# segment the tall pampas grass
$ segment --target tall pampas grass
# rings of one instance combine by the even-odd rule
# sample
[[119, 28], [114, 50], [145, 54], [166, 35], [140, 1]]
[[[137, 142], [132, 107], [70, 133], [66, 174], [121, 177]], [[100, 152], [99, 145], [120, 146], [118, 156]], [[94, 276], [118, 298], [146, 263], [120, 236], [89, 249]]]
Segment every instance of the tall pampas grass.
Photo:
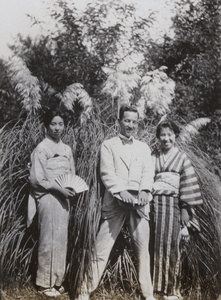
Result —
[[61, 105], [62, 105], [68, 110], [74, 113], [75, 114], [77, 119], [79, 119], [80, 123], [81, 126], [85, 124], [92, 114], [93, 106], [92, 100], [84, 88], [80, 83], [75, 83], [68, 86], [63, 93], [59, 93], [57, 96], [59, 97], [61, 101]]
[[41, 97], [41, 90], [38, 79], [34, 76], [33, 76], [25, 63], [20, 57], [14, 56], [9, 60], [8, 66], [8, 70], [12, 85], [14, 85], [15, 89], [18, 93], [20, 97], [21, 102], [25, 111], [34, 113], [41, 108], [41, 103], [40, 105]]
[[217, 299], [221, 290], [221, 224], [221, 217], [220, 213], [221, 209], [220, 180], [217, 176], [212, 173], [211, 160], [195, 145], [193, 140], [185, 140], [180, 139], [178, 142], [180, 149], [186, 153], [193, 165], [196, 173], [200, 187], [203, 200], [203, 205], [196, 208], [196, 213], [200, 223], [201, 232], [192, 236], [189, 242], [183, 246], [183, 287], [187, 294], [194, 294], [196, 290], [200, 291], [197, 299]]
[[1, 178], [0, 199], [0, 208], [1, 206], [0, 219], [1, 226], [0, 231], [0, 244], [1, 272], [5, 275], [1, 282], [5, 284], [16, 281], [19, 283], [23, 283], [27, 281], [29, 276], [29, 270], [32, 253], [35, 242], [30, 235], [27, 234], [25, 223], [25, 216], [27, 203], [26, 202], [29, 189], [28, 184], [28, 165], [30, 153], [42, 137], [41, 127], [37, 118], [35, 120], [30, 113], [24, 123], [20, 121], [11, 129], [2, 131], [0, 136], [1, 142], [1, 150], [0, 155], [1, 167], [0, 174]]
[[[26, 220], [27, 200], [29, 189], [28, 178], [29, 172], [28, 165], [31, 153], [44, 136], [41, 123], [38, 117], [33, 117], [33, 114], [29, 114], [26, 120], [20, 121], [11, 129], [1, 131], [0, 136], [2, 142], [0, 156], [1, 168], [0, 223], [0, 242], [1, 276], [5, 283], [13, 282], [24, 283], [29, 282], [35, 266], [34, 254], [36, 249], [37, 238], [27, 230], [25, 224]], [[99, 226], [104, 188], [99, 175], [99, 164], [100, 146], [102, 141], [117, 134], [117, 126], [108, 127], [100, 117], [99, 109], [94, 108], [88, 120], [81, 126], [74, 126], [70, 123], [64, 134], [63, 141], [70, 145], [74, 151], [77, 175], [81, 176], [89, 184], [89, 191], [77, 196], [71, 204], [71, 212], [69, 226], [69, 233], [68, 264], [66, 280], [72, 298], [74, 298], [85, 274], [90, 271], [89, 267], [93, 246]], [[184, 141], [180, 139], [178, 143], [180, 148], [187, 153], [193, 164], [197, 174], [203, 196], [204, 204], [197, 210], [197, 214], [200, 219], [201, 227], [201, 233], [192, 237], [189, 243], [183, 246], [183, 260], [184, 264], [183, 277], [183, 289], [189, 299], [216, 299], [220, 289], [220, 243], [221, 239], [220, 216], [220, 195], [219, 191], [220, 181], [210, 170], [208, 157], [191, 141]], [[138, 284], [136, 270], [136, 264], [130, 244], [130, 239], [126, 229], [119, 238], [119, 242], [115, 245], [97, 293], [103, 293], [103, 296], [116, 295], [116, 288], [120, 288], [119, 299], [123, 299], [123, 295], [130, 295], [136, 299]], [[140, 139], [153, 147], [157, 144], [154, 134], [155, 129], [153, 125], [147, 124], [145, 128], [140, 131]]]
[[207, 124], [211, 122], [211, 118], [205, 117], [201, 117], [203, 118], [198, 118], [192, 121], [188, 124], [187, 125], [182, 127], [182, 132], [181, 130], [180, 138], [184, 141], [190, 141], [199, 134], [199, 130], [203, 127], [207, 125]]
[[141, 117], [145, 117], [145, 110], [147, 107], [150, 109], [156, 114], [162, 115], [170, 111], [169, 106], [172, 102], [175, 95], [175, 83], [172, 79], [168, 77], [164, 71], [168, 68], [163, 66], [158, 69], [151, 71], [147, 72], [146, 75], [141, 78], [141, 86], [140, 90], [141, 94], [141, 97], [138, 103], [139, 110]]
[[135, 73], [127, 73], [119, 70], [115, 70], [108, 68], [103, 68], [103, 69], [107, 74], [107, 79], [103, 86], [102, 91], [102, 93], [111, 96], [112, 102], [112, 106], [114, 106], [114, 102], [115, 98], [117, 100], [117, 104], [118, 110], [119, 111], [120, 106], [123, 104], [129, 104], [132, 97], [132, 90], [138, 86], [138, 83], [140, 79], [139, 75]]

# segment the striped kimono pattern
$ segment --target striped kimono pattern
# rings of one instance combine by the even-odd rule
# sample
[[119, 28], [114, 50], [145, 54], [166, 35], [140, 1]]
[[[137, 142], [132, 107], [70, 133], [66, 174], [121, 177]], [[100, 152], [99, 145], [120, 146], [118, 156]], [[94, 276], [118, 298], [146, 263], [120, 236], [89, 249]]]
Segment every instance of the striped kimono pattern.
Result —
[[159, 153], [152, 156], [155, 164], [155, 180], [153, 188], [154, 231], [154, 248], [153, 283], [154, 291], [163, 293], [169, 295], [174, 295], [179, 294], [180, 280], [180, 255], [179, 246], [180, 238], [179, 234], [181, 229], [180, 222], [180, 212], [182, 207], [192, 207], [201, 204], [202, 200], [196, 175], [188, 157], [177, 148], [173, 148], [165, 160], [162, 153]]

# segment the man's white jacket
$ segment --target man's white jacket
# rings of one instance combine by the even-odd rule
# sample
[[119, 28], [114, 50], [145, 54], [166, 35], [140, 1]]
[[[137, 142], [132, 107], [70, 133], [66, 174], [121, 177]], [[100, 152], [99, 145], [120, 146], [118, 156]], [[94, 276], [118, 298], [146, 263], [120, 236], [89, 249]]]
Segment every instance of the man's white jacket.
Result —
[[146, 143], [133, 139], [132, 151], [129, 156], [127, 149], [123, 144], [119, 136], [103, 141], [101, 148], [100, 172], [102, 180], [105, 186], [106, 190], [103, 201], [102, 213], [104, 217], [109, 217], [119, 211], [119, 206], [117, 201], [115, 195], [125, 190], [132, 190], [136, 191], [147, 190], [151, 191], [152, 189], [154, 174], [154, 168], [151, 156], [151, 152], [150, 149]]

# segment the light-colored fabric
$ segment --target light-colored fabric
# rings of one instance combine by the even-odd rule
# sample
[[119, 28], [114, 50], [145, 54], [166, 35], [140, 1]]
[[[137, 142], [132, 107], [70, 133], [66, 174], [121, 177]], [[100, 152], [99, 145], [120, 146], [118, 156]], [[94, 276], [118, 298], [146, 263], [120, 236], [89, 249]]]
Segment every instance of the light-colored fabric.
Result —
[[68, 235], [68, 227], [69, 213], [67, 200], [63, 199], [62, 200], [49, 194], [42, 197], [39, 201], [38, 208], [38, 217], [39, 235], [38, 258], [38, 264], [36, 280], [36, 285], [46, 287], [60, 286], [63, 283], [66, 266], [67, 241]]
[[132, 245], [135, 253], [138, 260], [138, 277], [142, 293], [144, 297], [147, 297], [153, 295], [153, 291], [150, 273], [149, 241], [149, 222], [144, 218], [140, 218], [138, 214], [134, 211], [124, 211], [121, 215], [115, 216], [102, 222], [96, 241], [95, 246], [95, 253], [92, 264], [91, 269], [91, 276], [88, 280], [88, 287], [84, 286], [85, 290], [82, 289], [82, 295], [86, 292], [90, 292], [94, 291], [97, 287], [104, 271], [112, 248], [127, 218], [127, 223], [132, 241]]
[[[101, 178], [106, 188], [105, 194], [103, 199], [102, 214], [103, 217], [108, 218], [116, 214], [121, 214], [122, 209], [119, 205], [114, 195], [125, 190], [132, 190], [136, 191], [147, 190], [151, 191], [153, 182], [154, 172], [154, 167], [152, 161], [149, 147], [144, 143], [133, 139], [133, 143], [130, 145], [131, 149], [129, 157], [126, 145], [124, 145], [119, 137], [115, 137], [103, 142], [101, 148], [101, 159], [100, 166]], [[149, 208], [143, 211], [149, 212]]]
[[37, 202], [42, 196], [46, 194], [51, 187], [52, 181], [58, 176], [62, 174], [68, 173], [75, 174], [75, 166], [72, 152], [70, 147], [61, 141], [59, 143], [55, 143], [48, 137], [47, 137], [36, 147], [31, 155], [31, 166], [29, 180], [31, 186], [31, 190], [28, 201], [27, 220], [27, 227], [30, 226], [35, 215], [37, 210]]
[[36, 205], [36, 201], [32, 192], [33, 191], [30, 191], [28, 199], [27, 217], [27, 227], [28, 227], [32, 224], [35, 214], [36, 216], [37, 209]]
[[31, 156], [30, 182], [31, 186], [31, 201], [33, 206], [33, 198], [37, 206], [38, 217], [39, 235], [38, 262], [38, 267], [37, 271], [36, 284], [46, 288], [61, 285], [64, 278], [66, 263], [67, 241], [69, 210], [68, 200], [63, 198], [59, 195], [54, 193], [50, 193], [52, 181], [58, 176], [65, 173], [70, 173], [75, 174], [75, 170], [72, 152], [69, 146], [66, 145], [60, 141], [58, 144], [46, 137], [36, 148], [33, 152]]
[[51, 188], [51, 182], [58, 176], [62, 174], [68, 173], [75, 174], [75, 170], [72, 151], [70, 147], [62, 142], [56, 143], [47, 136], [35, 149], [31, 155], [31, 166], [29, 180], [34, 190], [35, 196], [36, 198], [40, 198], [44, 194]]
[[[194, 169], [191, 164], [190, 160], [188, 158], [185, 153], [181, 152], [178, 148], [174, 148], [172, 152], [173, 155], [170, 155], [168, 159], [164, 162], [164, 157], [162, 153], [160, 153], [153, 155], [153, 159], [155, 166], [155, 181], [158, 182], [159, 174], [165, 174], [161, 177], [161, 181], [163, 180], [163, 176], [167, 180], [165, 173], [169, 173], [168, 177], [171, 177], [171, 173], [175, 173], [180, 177], [178, 191], [179, 199], [182, 204], [193, 206], [202, 204], [202, 199], [197, 179]], [[158, 190], [154, 189], [153, 194], [157, 194], [159, 195], [163, 194], [170, 195], [174, 194], [172, 190], [168, 186], [168, 189], [164, 189]], [[175, 174], [174, 175], [174, 185], [177, 185], [177, 180], [175, 180]], [[169, 182], [166, 181], [165, 184]]]
[[154, 209], [153, 213], [154, 219], [153, 225], [154, 237], [154, 247], [152, 255], [154, 260], [153, 279], [154, 291], [161, 292], [170, 295], [175, 295], [179, 292], [181, 267], [180, 260], [180, 251], [179, 247], [180, 243], [180, 232], [181, 228], [180, 224], [181, 208], [186, 206], [190, 211], [195, 206], [201, 204], [202, 200], [196, 175], [190, 161], [185, 154], [174, 148], [168, 156], [166, 160], [162, 153], [158, 153], [152, 157], [155, 165], [155, 182], [153, 186], [153, 204]]
[[133, 144], [130, 146], [133, 147], [132, 156], [128, 158], [128, 154], [125, 150], [125, 145], [123, 145], [121, 139], [118, 137], [114, 137], [114, 138], [104, 141], [101, 147], [101, 161], [100, 165], [101, 175], [102, 180], [106, 188], [112, 194], [118, 193], [124, 190], [151, 190], [152, 188], [154, 172], [153, 164], [151, 160], [150, 150], [148, 146], [144, 143], [134, 139]]
[[177, 290], [179, 290], [180, 284], [180, 266], [179, 235], [181, 229], [180, 222], [180, 211], [178, 199], [179, 198], [171, 196], [163, 195], [155, 195], [154, 200], [155, 233], [154, 238], [154, 262], [153, 279], [154, 291], [161, 292], [165, 294], [174, 295]]
[[[91, 277], [86, 279], [82, 287], [82, 293], [88, 292], [86, 281], [88, 284], [90, 292], [96, 289], [106, 266], [110, 253], [118, 235], [121, 230], [123, 225], [127, 219], [134, 250], [138, 260], [138, 276], [142, 293], [145, 297], [153, 295], [153, 291], [150, 274], [149, 249], [149, 222], [147, 219], [149, 216], [149, 204], [146, 209], [141, 213], [133, 209], [126, 209], [119, 205], [119, 200], [114, 196], [118, 193], [125, 190], [132, 190], [136, 191], [147, 190], [151, 191], [153, 182], [154, 170], [149, 147], [144, 143], [133, 139], [131, 143], [124, 145], [119, 137], [115, 137], [109, 140], [104, 141], [101, 147], [101, 162], [100, 167], [101, 177], [106, 189], [103, 201], [102, 210], [102, 220], [95, 244], [95, 253], [93, 259]], [[146, 215], [143, 214], [146, 211]]]
[[155, 179], [153, 186], [153, 193], [156, 194], [165, 194], [165, 191], [168, 191], [169, 194], [176, 196], [178, 196], [179, 192], [180, 182], [180, 174], [175, 172], [163, 172], [156, 174]]

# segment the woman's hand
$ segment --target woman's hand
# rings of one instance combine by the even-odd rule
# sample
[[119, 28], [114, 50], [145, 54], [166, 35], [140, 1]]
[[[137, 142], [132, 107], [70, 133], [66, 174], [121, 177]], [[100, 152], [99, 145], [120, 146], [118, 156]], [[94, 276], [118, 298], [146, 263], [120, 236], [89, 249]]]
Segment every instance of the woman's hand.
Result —
[[189, 232], [186, 226], [185, 225], [182, 229], [181, 227], [180, 236], [181, 234], [181, 239], [186, 242], [189, 241], [190, 237]]
[[60, 193], [59, 194], [64, 196], [64, 198], [73, 198], [71, 197], [75, 196], [76, 193], [74, 189], [70, 188], [62, 188], [56, 183], [52, 184], [52, 186], [51, 191], [56, 194], [56, 193]]
[[181, 211], [181, 226], [187, 226], [189, 221], [189, 216], [188, 212], [186, 208], [182, 208]]
[[76, 194], [75, 190], [71, 188], [64, 188], [60, 190], [62, 191], [61, 192], [65, 198], [71, 198], [75, 196]]

